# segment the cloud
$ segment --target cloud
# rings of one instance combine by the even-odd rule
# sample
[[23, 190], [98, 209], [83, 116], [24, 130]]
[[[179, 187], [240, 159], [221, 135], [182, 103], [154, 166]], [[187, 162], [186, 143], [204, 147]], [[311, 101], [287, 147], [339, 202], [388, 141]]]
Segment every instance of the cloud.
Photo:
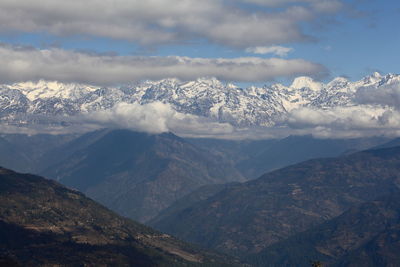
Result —
[[34, 124], [23, 126], [15, 126], [8, 124], [0, 124], [0, 133], [24, 133], [29, 134], [48, 133], [53, 134], [82, 133], [104, 128], [130, 129], [136, 131], [157, 134], [165, 132], [171, 132], [183, 137], [231, 139], [237, 140], [250, 139], [260, 139], [283, 138], [290, 135], [312, 135], [317, 138], [341, 138], [346, 139], [378, 136], [395, 137], [400, 136], [400, 111], [371, 105], [364, 105], [348, 107], [338, 107], [327, 109], [304, 107], [292, 110], [285, 119], [270, 127], [235, 127], [228, 123], [220, 123], [207, 118], [178, 112], [169, 104], [157, 102], [142, 105], [138, 104], [120, 103], [110, 109], [92, 112], [75, 116], [54, 116], [48, 117], [41, 115], [27, 115], [22, 120], [40, 120], [54, 123]]
[[329, 0], [319, 0], [315, 1], [311, 1], [312, 5], [312, 6], [317, 12], [324, 13], [333, 13], [337, 12], [344, 7], [344, 5], [341, 1]]
[[146, 104], [147, 105], [121, 103], [117, 104], [113, 108], [94, 112], [83, 115], [84, 121], [88, 123], [100, 124], [106, 127], [110, 127], [125, 128], [152, 133], [160, 133], [169, 131], [168, 123], [177, 116], [177, 112], [172, 109], [170, 105], [157, 102]]
[[[16, 1], [12, 0], [1, 0], [0, 5], [0, 32], [11, 32], [46, 33], [61, 36], [92, 36], [132, 41], [144, 45], [155, 45], [203, 40], [238, 48], [263, 46], [291, 42], [308, 41], [312, 38], [305, 34], [300, 25], [305, 22], [312, 23], [322, 13], [336, 13], [341, 5], [341, 1], [331, 0], [278, 1], [274, 0], [244, 0], [240, 1], [206, 0], [90, 0], [83, 1], [75, 0], [66, 1], [48, 0], [37, 1], [33, 0]], [[250, 3], [261, 6], [274, 6], [284, 4], [289, 5], [282, 9], [270, 10], [260, 9], [255, 12], [245, 8], [240, 4], [244, 2]], [[303, 7], [298, 4], [308, 3], [309, 7]]]
[[279, 46], [262, 47], [258, 46], [260, 47], [251, 47], [246, 49], [247, 54], [248, 53], [261, 54], [273, 54], [282, 57], [284, 57], [288, 55], [288, 53], [292, 52], [294, 50], [291, 48]]
[[358, 90], [355, 96], [355, 102], [362, 104], [374, 104], [384, 106], [390, 106], [396, 109], [400, 110], [400, 79], [389, 84], [386, 84], [377, 88], [371, 86], [369, 87], [363, 87]]
[[219, 123], [206, 118], [193, 115], [180, 113], [174, 110], [171, 105], [159, 102], [154, 102], [145, 105], [121, 103], [108, 110], [98, 111], [77, 117], [73, 120], [87, 129], [104, 128], [123, 128], [156, 134], [164, 132], [173, 132], [179, 136], [192, 137], [232, 139], [259, 139], [282, 138], [289, 135], [306, 135], [310, 134], [317, 138], [355, 138], [377, 136], [395, 137], [400, 135], [400, 111], [368, 105], [348, 107], [337, 107], [329, 109], [322, 109], [303, 107], [291, 111], [286, 118], [276, 125], [271, 127], [235, 127], [227, 123]]
[[[304, 106], [293, 109], [281, 118], [273, 127], [234, 127], [228, 124], [214, 122], [200, 117], [178, 113], [169, 105], [156, 102], [153, 106], [142, 107], [133, 105], [123, 112], [117, 108], [119, 114], [124, 114], [136, 123], [143, 117], [137, 108], [146, 110], [149, 114], [148, 120], [153, 122], [152, 127], [159, 125], [158, 129], [172, 131], [185, 136], [204, 137], [213, 137], [231, 139], [247, 139], [280, 138], [290, 135], [303, 135], [310, 134], [318, 138], [353, 138], [379, 136], [395, 137], [400, 135], [400, 79], [390, 79], [387, 75], [387, 84], [373, 87], [362, 86], [357, 89], [355, 102], [349, 106], [321, 107]], [[163, 124], [157, 121], [158, 116], [162, 118]], [[114, 116], [112, 120], [123, 121]], [[120, 127], [127, 124], [119, 123]]]
[[356, 105], [358, 106], [340, 107], [336, 107], [328, 109], [320, 109], [308, 107], [299, 108], [291, 111], [286, 120], [281, 122], [281, 126], [288, 127], [297, 133], [310, 134], [317, 137], [328, 138], [350, 138], [374, 136], [388, 136], [392, 137], [400, 135], [400, 112], [392, 108], [387, 108], [370, 105]]
[[101, 85], [119, 84], [147, 79], [152, 80], [157, 80], [174, 77], [183, 80], [192, 80], [202, 77], [214, 77], [226, 81], [251, 82], [272, 80], [278, 77], [289, 77], [300, 75], [320, 76], [326, 74], [326, 69], [321, 65], [300, 59], [294, 59], [288, 60], [276, 58], [265, 59], [254, 57], [232, 58], [196, 58], [172, 56], [166, 57], [150, 57], [128, 56], [109, 55], [69, 51], [56, 48], [41, 50], [23, 47], [14, 47], [2, 44], [0, 48], [0, 57], [2, 61], [0, 68], [0, 80], [4, 83], [8, 83], [43, 79], [64, 82], [77, 82]]
[[35, 121], [35, 123], [22, 124], [0, 123], [0, 133], [13, 133], [36, 134], [44, 133], [51, 134], [60, 134], [83, 133], [92, 131], [103, 128], [118, 129], [129, 129], [135, 131], [153, 134], [158, 134], [168, 132], [172, 132], [180, 136], [204, 137], [225, 138], [230, 136], [235, 130], [231, 124], [227, 123], [220, 123], [211, 119], [188, 114], [184, 114], [177, 111], [169, 104], [157, 101], [148, 104], [128, 103], [122, 102], [117, 104], [111, 108], [104, 110], [93, 111], [70, 116], [58, 115], [26, 114], [13, 115], [16, 121]]
[[233, 132], [233, 127], [227, 123], [220, 123], [193, 115], [180, 113], [174, 110], [171, 105], [159, 102], [154, 102], [142, 105], [134, 103], [119, 103], [111, 109], [93, 112], [75, 118], [76, 121], [85, 125], [98, 125], [99, 127], [114, 128], [122, 128], [151, 133], [156, 134], [171, 131], [182, 136], [191, 135], [206, 135], [213, 136], [229, 134]]
[[292, 4], [308, 4], [310, 7], [319, 12], [326, 13], [330, 13], [335, 12], [342, 8], [344, 5], [342, 1], [336, 0], [242, 0], [242, 2], [254, 4], [263, 6], [272, 7], [277, 7], [284, 6]]

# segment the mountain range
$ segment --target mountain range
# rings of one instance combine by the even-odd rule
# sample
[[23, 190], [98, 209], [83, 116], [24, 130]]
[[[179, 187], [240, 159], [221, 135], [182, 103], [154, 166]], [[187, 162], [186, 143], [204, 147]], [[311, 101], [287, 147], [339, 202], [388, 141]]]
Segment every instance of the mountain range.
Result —
[[0, 265], [5, 266], [234, 266], [240, 264], [235, 259], [200, 249], [138, 223], [119, 216], [75, 190], [68, 189], [54, 181], [49, 180], [33, 175], [17, 173], [0, 167]]
[[[307, 266], [310, 260], [319, 260], [334, 266], [365, 264], [369, 266], [397, 262], [398, 230], [400, 144], [398, 138], [389, 142], [387, 137], [318, 139], [310, 135], [290, 136], [279, 139], [255, 140], [229, 140], [180, 137], [171, 132], [168, 123], [157, 120], [161, 113], [181, 118], [179, 123], [189, 124], [191, 116], [202, 118], [186, 129], [206, 132], [214, 128], [203, 129], [202, 121], [226, 123], [242, 129], [255, 130], [263, 126], [279, 126], [302, 108], [323, 111], [340, 107], [367, 105], [379, 128], [388, 121], [393, 122], [390, 111], [396, 112], [395, 97], [383, 98], [382, 94], [390, 95], [392, 86], [400, 86], [400, 75], [375, 73], [354, 83], [341, 76], [324, 85], [308, 77], [297, 77], [289, 87], [279, 84], [244, 89], [212, 78], [186, 82], [170, 79], [155, 82], [149, 81], [116, 87], [101, 87], [90, 85], [42, 81], [0, 85], [0, 125], [31, 127], [56, 125], [59, 129], [89, 118], [90, 113], [102, 117], [99, 122], [118, 119], [127, 125], [149, 115], [141, 110], [124, 109], [121, 117], [117, 108], [122, 104], [144, 107], [149, 104], [168, 104], [176, 114], [163, 109], [145, 122], [147, 129], [160, 123], [156, 131], [118, 129], [120, 125], [106, 123], [107, 129], [91, 130], [81, 134], [8, 134], [3, 131], [0, 137], [0, 166], [42, 175], [74, 189], [67, 189], [54, 182], [2, 169], [4, 198], [0, 236], [7, 242], [6, 260], [20, 259], [30, 265], [29, 253], [41, 246], [58, 251], [60, 242], [67, 248], [66, 255], [77, 255], [75, 249], [94, 252], [88, 255], [88, 261], [108, 255], [113, 262], [129, 262], [128, 248], [134, 247], [135, 259], [150, 261], [150, 265], [193, 264], [209, 260], [200, 252], [193, 254], [184, 252], [179, 241], [134, 223], [136, 228], [127, 234], [132, 236], [143, 230], [145, 243], [114, 241], [122, 231], [111, 217], [121, 218], [83, 196], [77, 189], [120, 215], [146, 223], [159, 230], [204, 247], [240, 257], [256, 266]], [[37, 261], [52, 265], [52, 256], [38, 253]], [[73, 213], [69, 207], [92, 214], [87, 222], [80, 222], [79, 217], [86, 218], [81, 212]], [[107, 218], [90, 224], [98, 211]], [[74, 218], [75, 226], [64, 224], [66, 217]], [[96, 241], [99, 235], [106, 243], [106, 248]], [[168, 244], [163, 243], [154, 236], [166, 238]], [[80, 226], [89, 222], [82, 234]], [[37, 232], [44, 224], [47, 231]], [[39, 205], [34, 207], [27, 205], [30, 201]], [[113, 230], [102, 229], [113, 224]], [[19, 238], [14, 242], [10, 233]], [[332, 124], [341, 122], [336, 117]], [[383, 116], [378, 109], [389, 115]], [[375, 102], [374, 95], [381, 98]], [[364, 127], [356, 122], [355, 127]], [[65, 204], [66, 210], [59, 211]]]
[[84, 135], [62, 146], [48, 154], [47, 158], [60, 159], [41, 172], [45, 177], [52, 178], [68, 186], [78, 189], [101, 203], [125, 216], [144, 222], [149, 219], [181, 197], [204, 185], [224, 183], [236, 181], [244, 181], [245, 179], [229, 162], [220, 157], [211, 154], [187, 142], [183, 139], [171, 133], [155, 135], [124, 130], [98, 130]]
[[219, 155], [232, 162], [237, 170], [248, 179], [253, 179], [259, 177], [267, 172], [306, 160], [314, 158], [333, 157], [368, 149], [382, 144], [392, 145], [387, 143], [390, 139], [383, 137], [357, 138], [345, 139], [323, 139], [315, 138], [311, 135], [304, 135], [302, 136], [290, 136], [280, 139], [252, 140], [224, 140], [210, 139], [186, 138], [187, 141], [194, 144], [198, 147], [203, 148], [212, 154]]
[[[203, 186], [184, 196], [160, 213], [149, 224], [168, 233], [210, 249], [214, 249], [240, 257], [253, 266], [310, 266], [311, 260], [332, 266], [395, 266], [399, 258], [396, 252], [399, 247], [400, 203], [399, 177], [400, 153], [397, 139], [375, 148], [335, 158], [314, 159], [280, 169], [266, 174], [257, 179], [243, 183], [211, 184]], [[77, 191], [62, 186], [56, 182], [32, 175], [18, 173], [1, 168], [0, 173], [0, 263], [10, 266], [27, 265], [101, 263], [106, 265], [121, 264], [148, 266], [232, 266], [240, 264], [237, 260], [198, 248], [119, 216], [96, 203]], [[70, 149], [62, 162], [71, 162], [71, 157], [79, 160], [70, 166], [72, 172], [79, 170], [82, 155], [85, 160], [83, 166], [89, 165], [94, 155], [107, 155], [107, 153], [89, 153], [104, 148], [108, 151], [107, 140], [118, 140], [127, 145], [126, 138], [133, 136], [145, 146], [159, 138], [178, 138], [170, 134], [150, 135], [123, 130], [117, 131], [101, 130], [65, 143]], [[76, 182], [87, 183], [86, 178], [91, 182], [89, 170], [97, 171], [90, 167]], [[110, 153], [112, 166], [118, 167], [118, 163], [123, 163], [117, 155]], [[127, 146], [133, 157], [129, 163], [134, 166], [136, 154], [141, 150]], [[54, 149], [49, 155], [57, 155]], [[79, 149], [73, 149], [73, 142]], [[61, 173], [68, 173], [66, 168]]]
[[281, 242], [279, 242], [248, 258], [255, 266], [264, 266], [268, 261], [268, 266], [310, 266], [310, 261], [318, 259], [320, 261], [329, 266], [363, 266], [367, 267], [380, 266], [398, 266], [400, 263], [400, 259], [397, 254], [400, 248], [400, 191], [398, 191], [381, 196], [374, 200], [366, 202], [351, 208], [339, 216], [307, 231], [295, 235]]
[[151, 219], [173, 203], [203, 186], [247, 181], [269, 171], [308, 159], [318, 157], [337, 156], [350, 151], [357, 151], [385, 143], [386, 138], [363, 138], [344, 140], [316, 139], [311, 136], [292, 136], [279, 140], [275, 139], [254, 141], [250, 140], [235, 141], [229, 140], [180, 138], [171, 133], [151, 134], [122, 130], [103, 129], [80, 135], [59, 135], [41, 134], [37, 135], [5, 134], [0, 135], [0, 165], [14, 170], [42, 175], [56, 180], [66, 185], [80, 190], [96, 200], [122, 215], [144, 222]]
[[196, 201], [192, 200], [190, 206], [181, 205], [177, 207], [171, 206], [169, 215], [164, 212], [159, 218], [153, 219], [150, 224], [158, 229], [188, 241], [231, 254], [244, 256], [267, 251], [269, 247], [302, 232], [307, 231], [340, 215], [347, 210], [368, 201], [372, 201], [382, 195], [397, 192], [400, 184], [399, 168], [400, 164], [400, 147], [389, 148], [368, 150], [336, 158], [314, 159], [280, 169], [266, 174], [257, 179], [240, 184], [231, 185]]
[[[70, 142], [78, 137], [79, 135], [68, 134], [64, 135], [40, 134], [33, 135], [21, 134], [0, 134], [0, 165], [20, 172], [39, 173], [43, 169], [52, 164], [56, 159], [55, 155], [46, 156], [50, 153], [48, 152], [55, 150], [66, 143]], [[65, 150], [60, 156], [69, 153]]]
[[147, 103], [160, 102], [169, 104], [178, 112], [212, 119], [221, 122], [227, 122], [237, 126], [269, 126], [276, 125], [282, 122], [292, 110], [301, 107], [312, 107], [320, 109], [324, 109], [333, 107], [352, 106], [360, 104], [357, 99], [358, 92], [367, 89], [372, 89], [378, 92], [384, 87], [400, 83], [400, 75], [390, 74], [382, 76], [378, 72], [353, 83], [344, 77], [335, 78], [331, 82], [324, 84], [307, 77], [297, 77], [289, 87], [281, 84], [259, 87], [252, 86], [244, 89], [232, 84], [225, 84], [214, 78], [183, 82], [176, 79], [168, 79], [154, 82], [149, 81], [116, 87], [102, 87], [73, 83], [63, 83], [47, 81], [27, 82], [0, 85], [0, 118], [2, 122], [11, 125], [50, 124], [55, 123], [61, 125], [63, 121], [69, 122], [66, 116], [86, 114], [96, 111], [109, 109], [120, 103], [137, 103], [142, 105]]
[[144, 222], [150, 219], [179, 199], [203, 186], [245, 181], [256, 177], [268, 171], [314, 157], [338, 156], [349, 151], [360, 150], [384, 143], [385, 138], [364, 138], [344, 140], [316, 139], [310, 136], [292, 136], [281, 140], [237, 141], [212, 139], [183, 139], [171, 133], [151, 134], [122, 130], [103, 129], [80, 135], [58, 135], [42, 134], [38, 135], [4, 134], [0, 136], [0, 165], [19, 171], [39, 174], [56, 180], [66, 185], [80, 190], [101, 203], [123, 215]]

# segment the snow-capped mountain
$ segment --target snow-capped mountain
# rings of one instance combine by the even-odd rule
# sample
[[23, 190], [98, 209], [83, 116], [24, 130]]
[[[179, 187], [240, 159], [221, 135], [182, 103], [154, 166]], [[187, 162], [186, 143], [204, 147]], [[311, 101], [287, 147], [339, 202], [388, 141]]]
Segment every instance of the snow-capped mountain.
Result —
[[0, 117], [3, 122], [15, 124], [22, 123], [35, 123], [31, 119], [27, 119], [30, 115], [59, 116], [68, 116], [110, 109], [118, 103], [134, 103], [145, 104], [157, 101], [169, 103], [177, 112], [211, 118], [220, 122], [228, 122], [237, 126], [271, 126], [284, 119], [287, 113], [299, 107], [312, 107], [323, 109], [332, 107], [357, 105], [355, 98], [357, 91], [361, 88], [373, 88], [377, 90], [383, 86], [395, 83], [400, 84], [400, 75], [389, 74], [385, 76], [375, 73], [359, 81], [352, 82], [342, 77], [336, 78], [326, 84], [315, 81], [308, 77], [297, 77], [290, 86], [275, 84], [270, 86], [242, 88], [232, 84], [225, 84], [214, 78], [208, 79], [200, 79], [188, 82], [182, 82], [176, 79], [167, 79], [155, 82], [151, 81], [117, 87], [102, 87], [73, 83], [64, 83], [44, 81], [17, 83], [9, 85], [0, 85]]

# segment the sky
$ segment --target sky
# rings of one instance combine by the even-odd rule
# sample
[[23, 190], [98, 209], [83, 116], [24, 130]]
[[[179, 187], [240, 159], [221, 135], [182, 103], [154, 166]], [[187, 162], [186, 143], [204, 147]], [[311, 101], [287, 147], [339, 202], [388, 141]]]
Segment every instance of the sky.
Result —
[[[182, 82], [213, 77], [225, 83], [233, 83], [243, 87], [268, 85], [279, 82], [289, 86], [297, 76], [307, 76], [326, 83], [337, 77], [344, 77], [354, 82], [376, 72], [399, 74], [400, 48], [400, 2], [395, 0], [172, 0], [1, 0], [0, 5], [0, 84], [6, 85], [21, 82], [45, 80], [66, 83], [81, 83], [96, 86], [116, 86], [148, 80], [157, 81], [168, 78], [176, 78]], [[245, 131], [229, 124], [205, 120], [192, 114], [181, 114], [165, 103], [118, 105], [109, 110], [100, 111], [82, 119], [85, 123], [130, 128], [149, 132], [178, 131], [187, 135], [200, 134], [247, 137], [251, 135], [281, 137], [293, 134], [311, 134], [329, 138], [346, 138], [381, 135], [400, 136], [400, 83], [398, 79], [385, 86], [374, 88], [363, 88], [357, 91], [354, 105], [327, 109], [301, 107], [288, 112], [287, 117], [279, 127]]]
[[77, 0], [64, 1], [52, 0], [1, 0], [0, 5], [0, 57], [3, 63], [0, 69], [0, 80], [4, 83], [43, 79], [65, 82], [82, 82], [101, 85], [111, 85], [142, 80], [157, 80], [174, 77], [184, 80], [213, 76], [223, 81], [250, 84], [279, 82], [288, 83], [295, 77], [304, 75], [325, 81], [341, 75], [354, 81], [375, 71], [383, 73], [399, 73], [400, 54], [397, 50], [400, 45], [400, 35], [397, 30], [400, 25], [400, 2], [393, 0], [204, 0], [89, 0], [85, 1]]

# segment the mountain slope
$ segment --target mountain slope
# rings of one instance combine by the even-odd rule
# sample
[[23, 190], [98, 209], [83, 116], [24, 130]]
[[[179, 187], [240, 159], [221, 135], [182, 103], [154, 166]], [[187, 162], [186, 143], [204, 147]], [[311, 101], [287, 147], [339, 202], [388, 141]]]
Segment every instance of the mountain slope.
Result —
[[[220, 157], [212, 156], [170, 133], [155, 135], [134, 132], [126, 130], [104, 131], [102, 135], [96, 134], [96, 140], [77, 150], [66, 158], [47, 169], [43, 174], [59, 181], [64, 184], [78, 189], [123, 215], [142, 221], [148, 220], [176, 200], [203, 185], [243, 180], [242, 176], [234, 169], [232, 165], [226, 162]], [[86, 135], [73, 142], [86, 144], [79, 140], [88, 139]]]
[[256, 178], [267, 172], [313, 158], [330, 157], [339, 156], [349, 151], [358, 151], [367, 149], [375, 145], [382, 143], [387, 140], [383, 138], [366, 138], [344, 139], [319, 139], [315, 138], [310, 135], [305, 136], [290, 136], [274, 143], [269, 146], [259, 154], [252, 156], [249, 159], [239, 162], [236, 167], [247, 177], [252, 178]]
[[400, 264], [400, 258], [397, 252], [400, 247], [400, 191], [383, 196], [373, 201], [367, 202], [350, 209], [339, 216], [305, 232], [296, 235], [274, 245], [270, 246], [258, 253], [256, 257], [252, 257], [252, 261], [255, 265], [262, 266], [309, 266], [310, 260], [318, 260], [330, 266], [396, 266]]
[[3, 137], [0, 136], [0, 163], [7, 167], [16, 169], [24, 171], [25, 170], [24, 166], [31, 166], [32, 161], [29, 156], [24, 153], [20, 151], [11, 143]]
[[207, 150], [209, 153], [222, 156], [232, 162], [235, 166], [246, 178], [251, 179], [257, 178], [263, 174], [270, 171], [313, 158], [330, 157], [335, 157], [347, 153], [365, 150], [382, 144], [388, 141], [389, 138], [379, 137], [344, 139], [322, 139], [316, 138], [310, 135], [302, 136], [291, 136], [281, 139], [253, 140], [227, 140], [191, 138], [186, 138], [187, 141]]
[[162, 221], [167, 218], [172, 214], [176, 214], [181, 212], [187, 209], [190, 209], [196, 206], [200, 202], [209, 198], [215, 195], [221, 191], [225, 189], [238, 184], [239, 183], [226, 183], [224, 184], [215, 184], [207, 185], [203, 186], [188, 194], [180, 198], [169, 206], [169, 207], [163, 210], [154, 218], [146, 223], [150, 225], [159, 222], [157, 221]]
[[225, 189], [210, 198], [198, 203], [193, 207], [180, 211], [152, 224], [156, 228], [175, 235], [183, 239], [236, 255], [259, 252], [266, 247], [335, 217], [351, 207], [366, 201], [372, 200], [380, 195], [391, 192], [400, 186], [400, 147], [365, 151], [334, 159], [321, 159], [311, 160], [275, 171], [264, 175], [257, 179]]
[[0, 167], [0, 258], [6, 259], [10, 262], [14, 261], [24, 266], [55, 265], [126, 266], [169, 266], [174, 265], [183, 266], [209, 264], [219, 266], [225, 262], [229, 264], [236, 264], [229, 259], [196, 249], [171, 237], [119, 216], [76, 191], [68, 189], [53, 181], [36, 176], [16, 173]]
[[393, 147], [400, 146], [400, 138], [396, 138], [394, 139], [393, 139], [385, 143], [378, 145], [372, 148], [375, 149], [388, 148]]
[[19, 134], [1, 134], [0, 139], [0, 165], [17, 171], [23, 172], [38, 173], [43, 168], [47, 166], [46, 164], [50, 163], [53, 157], [46, 159], [44, 158], [46, 154], [55, 149], [72, 140], [78, 136], [70, 134], [50, 135], [52, 134], [39, 134], [35, 135]]

